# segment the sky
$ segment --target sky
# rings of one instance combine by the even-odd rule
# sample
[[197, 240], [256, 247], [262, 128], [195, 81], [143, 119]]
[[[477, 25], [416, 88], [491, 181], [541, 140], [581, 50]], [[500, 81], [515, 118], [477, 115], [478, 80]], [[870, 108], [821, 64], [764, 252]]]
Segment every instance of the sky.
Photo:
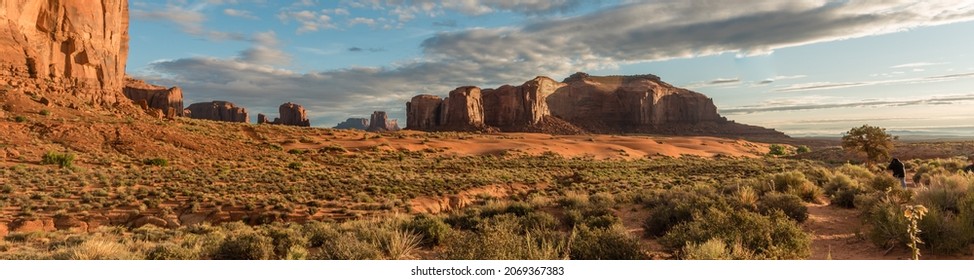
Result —
[[330, 127], [350, 117], [367, 118], [374, 111], [384, 111], [405, 123], [405, 102], [419, 94], [447, 95], [454, 88], [469, 85], [492, 88], [505, 84], [519, 85], [539, 75], [560, 80], [578, 71], [596, 75], [656, 74], [668, 83], [703, 93], [714, 99], [721, 115], [738, 122], [773, 128], [793, 136], [835, 136], [864, 124], [884, 127], [895, 135], [935, 135], [974, 136], [974, 39], [974, 1], [881, 1], [867, 0], [747, 1], [690, 0], [656, 1], [606, 0], [467, 0], [445, 1], [415, 0], [131, 0], [130, 49], [127, 74], [160, 85], [182, 87], [186, 104], [224, 99], [246, 108], [254, 122], [258, 113], [277, 116], [277, 106], [290, 101], [305, 106], [313, 126]]

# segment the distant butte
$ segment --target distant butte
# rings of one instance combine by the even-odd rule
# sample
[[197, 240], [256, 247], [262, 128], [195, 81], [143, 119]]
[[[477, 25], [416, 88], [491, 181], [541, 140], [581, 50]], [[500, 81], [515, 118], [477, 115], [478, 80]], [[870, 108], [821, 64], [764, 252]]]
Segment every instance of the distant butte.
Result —
[[453, 91], [444, 99], [431, 95], [420, 95], [407, 102], [407, 129], [426, 131], [475, 131], [540, 132], [558, 134], [598, 133], [640, 133], [682, 135], [710, 135], [755, 138], [788, 138], [783, 133], [770, 129], [736, 123], [720, 116], [713, 100], [700, 93], [672, 86], [654, 75], [616, 76], [593, 76], [583, 73], [575, 73], [561, 82], [542, 76], [530, 80], [519, 86], [504, 85], [496, 89], [482, 89], [472, 86], [460, 87]]

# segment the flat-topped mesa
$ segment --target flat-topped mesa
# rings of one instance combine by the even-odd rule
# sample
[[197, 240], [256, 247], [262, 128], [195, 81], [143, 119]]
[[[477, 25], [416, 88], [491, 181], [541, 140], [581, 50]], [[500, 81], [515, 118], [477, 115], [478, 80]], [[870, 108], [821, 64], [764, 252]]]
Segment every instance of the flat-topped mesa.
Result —
[[168, 118], [179, 117], [183, 116], [183, 97], [182, 90], [177, 87], [167, 88], [150, 84], [140, 80], [130, 78], [126, 78], [126, 82], [123, 91], [124, 95], [137, 104], [145, 103], [149, 108], [160, 110], [164, 116]]
[[363, 118], [348, 118], [347, 120], [337, 125], [332, 128], [341, 129], [352, 129], [365, 130], [369, 128], [369, 119]]
[[111, 105], [123, 100], [122, 90], [125, 83], [124, 75], [128, 50], [128, 23], [129, 19], [128, 0], [116, 0], [40, 1], [34, 0], [0, 0], [0, 79], [29, 91], [43, 91], [54, 95], [73, 96], [95, 105]]
[[702, 94], [667, 84], [654, 75], [612, 76], [594, 76], [577, 72], [560, 83], [547, 77], [538, 77], [519, 86], [504, 85], [496, 89], [483, 89], [469, 86], [456, 89], [444, 100], [432, 95], [418, 95], [407, 103], [407, 129], [430, 131], [458, 131], [487, 130], [541, 132], [560, 134], [595, 133], [656, 133], [686, 135], [711, 135], [779, 138], [787, 136], [777, 131], [734, 123], [719, 115], [713, 100]]
[[219, 121], [230, 122], [236, 122], [249, 123], [249, 117], [245, 108], [235, 106], [234, 104], [226, 101], [211, 101], [213, 102], [194, 103], [185, 109], [184, 114], [194, 119], [199, 119]]

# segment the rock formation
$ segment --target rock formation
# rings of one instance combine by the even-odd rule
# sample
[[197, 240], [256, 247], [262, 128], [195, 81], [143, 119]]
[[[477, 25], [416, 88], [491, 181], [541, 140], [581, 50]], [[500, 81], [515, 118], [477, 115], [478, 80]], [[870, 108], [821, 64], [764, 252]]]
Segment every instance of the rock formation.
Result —
[[400, 130], [397, 120], [394, 119], [390, 120], [386, 112], [382, 111], [375, 111], [371, 116], [367, 130], [367, 131], [376, 132], [396, 131]]
[[25, 0], [0, 0], [0, 78], [11, 84], [16, 84], [28, 91], [42, 91], [57, 95], [74, 96], [90, 104], [111, 105], [123, 100], [122, 89], [125, 83], [124, 75], [128, 50], [128, 0], [45, 1]]
[[440, 123], [440, 118], [443, 101], [440, 97], [431, 95], [420, 95], [412, 98], [410, 102], [407, 102], [407, 129], [427, 131], [435, 131], [439, 129]]
[[352, 129], [365, 130], [369, 128], [369, 119], [361, 118], [348, 118], [347, 120], [335, 126], [334, 128], [339, 129]]
[[248, 114], [245, 108], [237, 107], [232, 103], [225, 101], [213, 101], [211, 102], [195, 103], [186, 108], [184, 114], [194, 119], [200, 119], [230, 122], [238, 122], [249, 123], [249, 119]]
[[712, 100], [703, 94], [676, 87], [663, 82], [656, 75], [616, 76], [590, 76], [584, 73], [576, 73], [560, 83], [547, 77], [538, 77], [519, 86], [504, 85], [496, 89], [481, 89], [470, 86], [457, 88], [445, 99], [430, 95], [419, 95], [407, 103], [407, 129], [430, 131], [485, 131], [496, 130], [514, 132], [519, 131], [573, 134], [585, 132], [598, 133], [654, 133], [688, 135], [747, 136], [753, 138], [779, 138], [788, 136], [773, 130], [739, 124], [720, 116]]
[[280, 118], [274, 121], [274, 123], [278, 124], [296, 126], [310, 127], [310, 122], [307, 117], [305, 109], [300, 105], [289, 102], [288, 103], [282, 104], [279, 108]]
[[258, 114], [257, 124], [266, 124], [270, 123], [266, 115], [262, 114]]
[[125, 96], [137, 104], [145, 103], [148, 108], [158, 109], [168, 118], [183, 116], [183, 99], [182, 90], [177, 87], [168, 88], [149, 84], [143, 81], [129, 78], [126, 78], [126, 82], [123, 91]]

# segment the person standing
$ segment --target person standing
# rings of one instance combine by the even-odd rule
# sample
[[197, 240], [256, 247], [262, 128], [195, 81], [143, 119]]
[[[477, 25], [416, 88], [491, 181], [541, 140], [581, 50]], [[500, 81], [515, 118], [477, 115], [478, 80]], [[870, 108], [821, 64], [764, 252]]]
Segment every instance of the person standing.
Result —
[[901, 181], [901, 186], [905, 189], [907, 186], [905, 177], [906, 177], [905, 167], [901, 161], [897, 158], [893, 158], [887, 169], [892, 171], [893, 177], [897, 178]]

